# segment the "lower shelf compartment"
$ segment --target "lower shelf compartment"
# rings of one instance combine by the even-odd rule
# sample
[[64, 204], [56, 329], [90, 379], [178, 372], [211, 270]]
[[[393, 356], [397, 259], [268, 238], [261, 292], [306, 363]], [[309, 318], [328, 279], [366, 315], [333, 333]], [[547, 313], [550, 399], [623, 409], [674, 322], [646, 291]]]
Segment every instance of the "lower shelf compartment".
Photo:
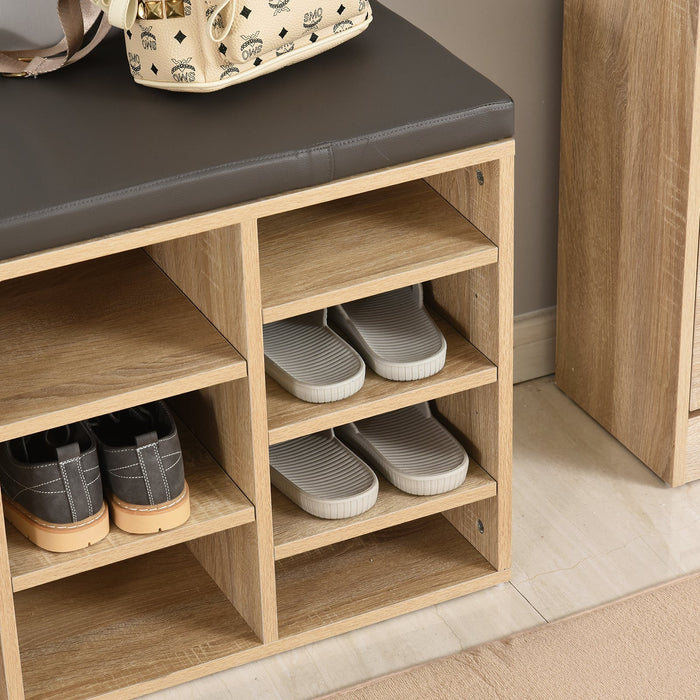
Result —
[[135, 535], [121, 531], [112, 523], [107, 537], [98, 543], [77, 551], [65, 553], [48, 552], [34, 545], [10, 524], [6, 523], [8, 549], [13, 588], [16, 592], [89, 570], [251, 522], [255, 519], [254, 507], [188, 429], [180, 423], [179, 430], [187, 479], [190, 490], [191, 515], [188, 521], [175, 529], [146, 535]]
[[496, 571], [458, 531], [440, 514], [285, 559], [276, 563], [279, 634], [281, 639], [305, 634], [305, 641], [312, 641], [434, 604], [508, 580], [510, 571]]
[[376, 504], [369, 510], [355, 517], [338, 520], [330, 520], [317, 518], [305, 512], [276, 489], [272, 490], [275, 559], [279, 560], [345, 540], [495, 496], [498, 485], [479, 465], [472, 461], [465, 481], [461, 486], [449, 492], [433, 496], [415, 496], [400, 491], [383, 478], [379, 476], [379, 493]]
[[[119, 697], [133, 697], [204, 674], [196, 667], [262, 646], [255, 635], [186, 547], [180, 545], [15, 594], [15, 605], [26, 698], [74, 700], [119, 691]], [[185, 672], [181, 677], [147, 684], [178, 672]]]

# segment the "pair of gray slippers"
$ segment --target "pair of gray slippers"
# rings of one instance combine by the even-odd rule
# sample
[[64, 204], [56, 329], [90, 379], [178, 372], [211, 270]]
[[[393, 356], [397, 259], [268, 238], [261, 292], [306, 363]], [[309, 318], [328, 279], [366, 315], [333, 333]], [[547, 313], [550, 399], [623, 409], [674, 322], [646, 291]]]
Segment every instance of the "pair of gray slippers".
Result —
[[[422, 284], [408, 287], [265, 325], [264, 338], [266, 372], [290, 393], [306, 402], [321, 403], [336, 401], [349, 397], [361, 389], [365, 378], [365, 362], [377, 375], [393, 381], [410, 381], [424, 378], [440, 372], [445, 362], [447, 345], [444, 337], [424, 307]], [[329, 321], [348, 341], [336, 333], [329, 325]]]
[[370, 509], [377, 501], [379, 485], [374, 469], [400, 490], [414, 495], [425, 496], [447, 492], [460, 486], [466, 478], [469, 461], [467, 453], [456, 438], [434, 418], [427, 402], [293, 440], [270, 447], [271, 480], [273, 485], [304, 510], [314, 516], [329, 519], [354, 517]]

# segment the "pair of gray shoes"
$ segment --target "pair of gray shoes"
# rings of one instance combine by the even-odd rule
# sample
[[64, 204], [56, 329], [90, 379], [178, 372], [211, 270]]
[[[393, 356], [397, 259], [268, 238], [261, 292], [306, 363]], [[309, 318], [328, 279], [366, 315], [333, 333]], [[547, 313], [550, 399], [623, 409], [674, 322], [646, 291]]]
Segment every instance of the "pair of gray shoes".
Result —
[[48, 551], [65, 552], [79, 549], [102, 540], [109, 533], [109, 515], [105, 498], [106, 493], [115, 525], [126, 532], [144, 534], [177, 527], [188, 519], [190, 506], [180, 443], [173, 417], [163, 402], [156, 402], [5, 442], [0, 445], [0, 479], [5, 517], [32, 542]]
[[[265, 370], [287, 391], [306, 402], [323, 403], [347, 398], [362, 388], [365, 376], [365, 362], [377, 375], [393, 381], [411, 381], [437, 374], [444, 365], [446, 357], [446, 340], [424, 307], [422, 285], [415, 285], [269, 324], [264, 327]], [[329, 325], [329, 321], [344, 337], [337, 334]]]
[[317, 517], [332, 519], [352, 517], [369, 510], [377, 501], [379, 485], [374, 469], [400, 490], [416, 496], [431, 496], [452, 490], [464, 483], [470, 459], [459, 441], [440, 423], [434, 418], [427, 403], [410, 407], [355, 422], [270, 447], [271, 480], [273, 485], [304, 510]]

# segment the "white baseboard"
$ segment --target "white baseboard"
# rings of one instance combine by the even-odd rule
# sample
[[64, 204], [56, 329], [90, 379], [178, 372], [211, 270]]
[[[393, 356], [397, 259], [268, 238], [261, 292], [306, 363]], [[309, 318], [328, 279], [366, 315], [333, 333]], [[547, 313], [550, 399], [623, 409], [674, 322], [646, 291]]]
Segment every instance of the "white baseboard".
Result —
[[551, 307], [515, 317], [514, 322], [514, 383], [524, 382], [554, 373], [555, 365], [556, 307]]

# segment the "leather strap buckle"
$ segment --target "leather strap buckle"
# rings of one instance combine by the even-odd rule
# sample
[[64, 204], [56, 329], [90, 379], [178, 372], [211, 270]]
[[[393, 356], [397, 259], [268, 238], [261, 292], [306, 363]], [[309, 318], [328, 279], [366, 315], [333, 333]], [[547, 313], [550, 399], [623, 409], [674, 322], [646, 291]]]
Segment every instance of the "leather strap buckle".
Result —
[[[6, 72], [0, 73], [0, 76], [12, 78], [24, 78], [29, 77], [29, 74], [25, 71], [21, 72]], [[15, 59], [27, 63], [31, 62], [32, 58], [23, 57], [19, 57]]]

